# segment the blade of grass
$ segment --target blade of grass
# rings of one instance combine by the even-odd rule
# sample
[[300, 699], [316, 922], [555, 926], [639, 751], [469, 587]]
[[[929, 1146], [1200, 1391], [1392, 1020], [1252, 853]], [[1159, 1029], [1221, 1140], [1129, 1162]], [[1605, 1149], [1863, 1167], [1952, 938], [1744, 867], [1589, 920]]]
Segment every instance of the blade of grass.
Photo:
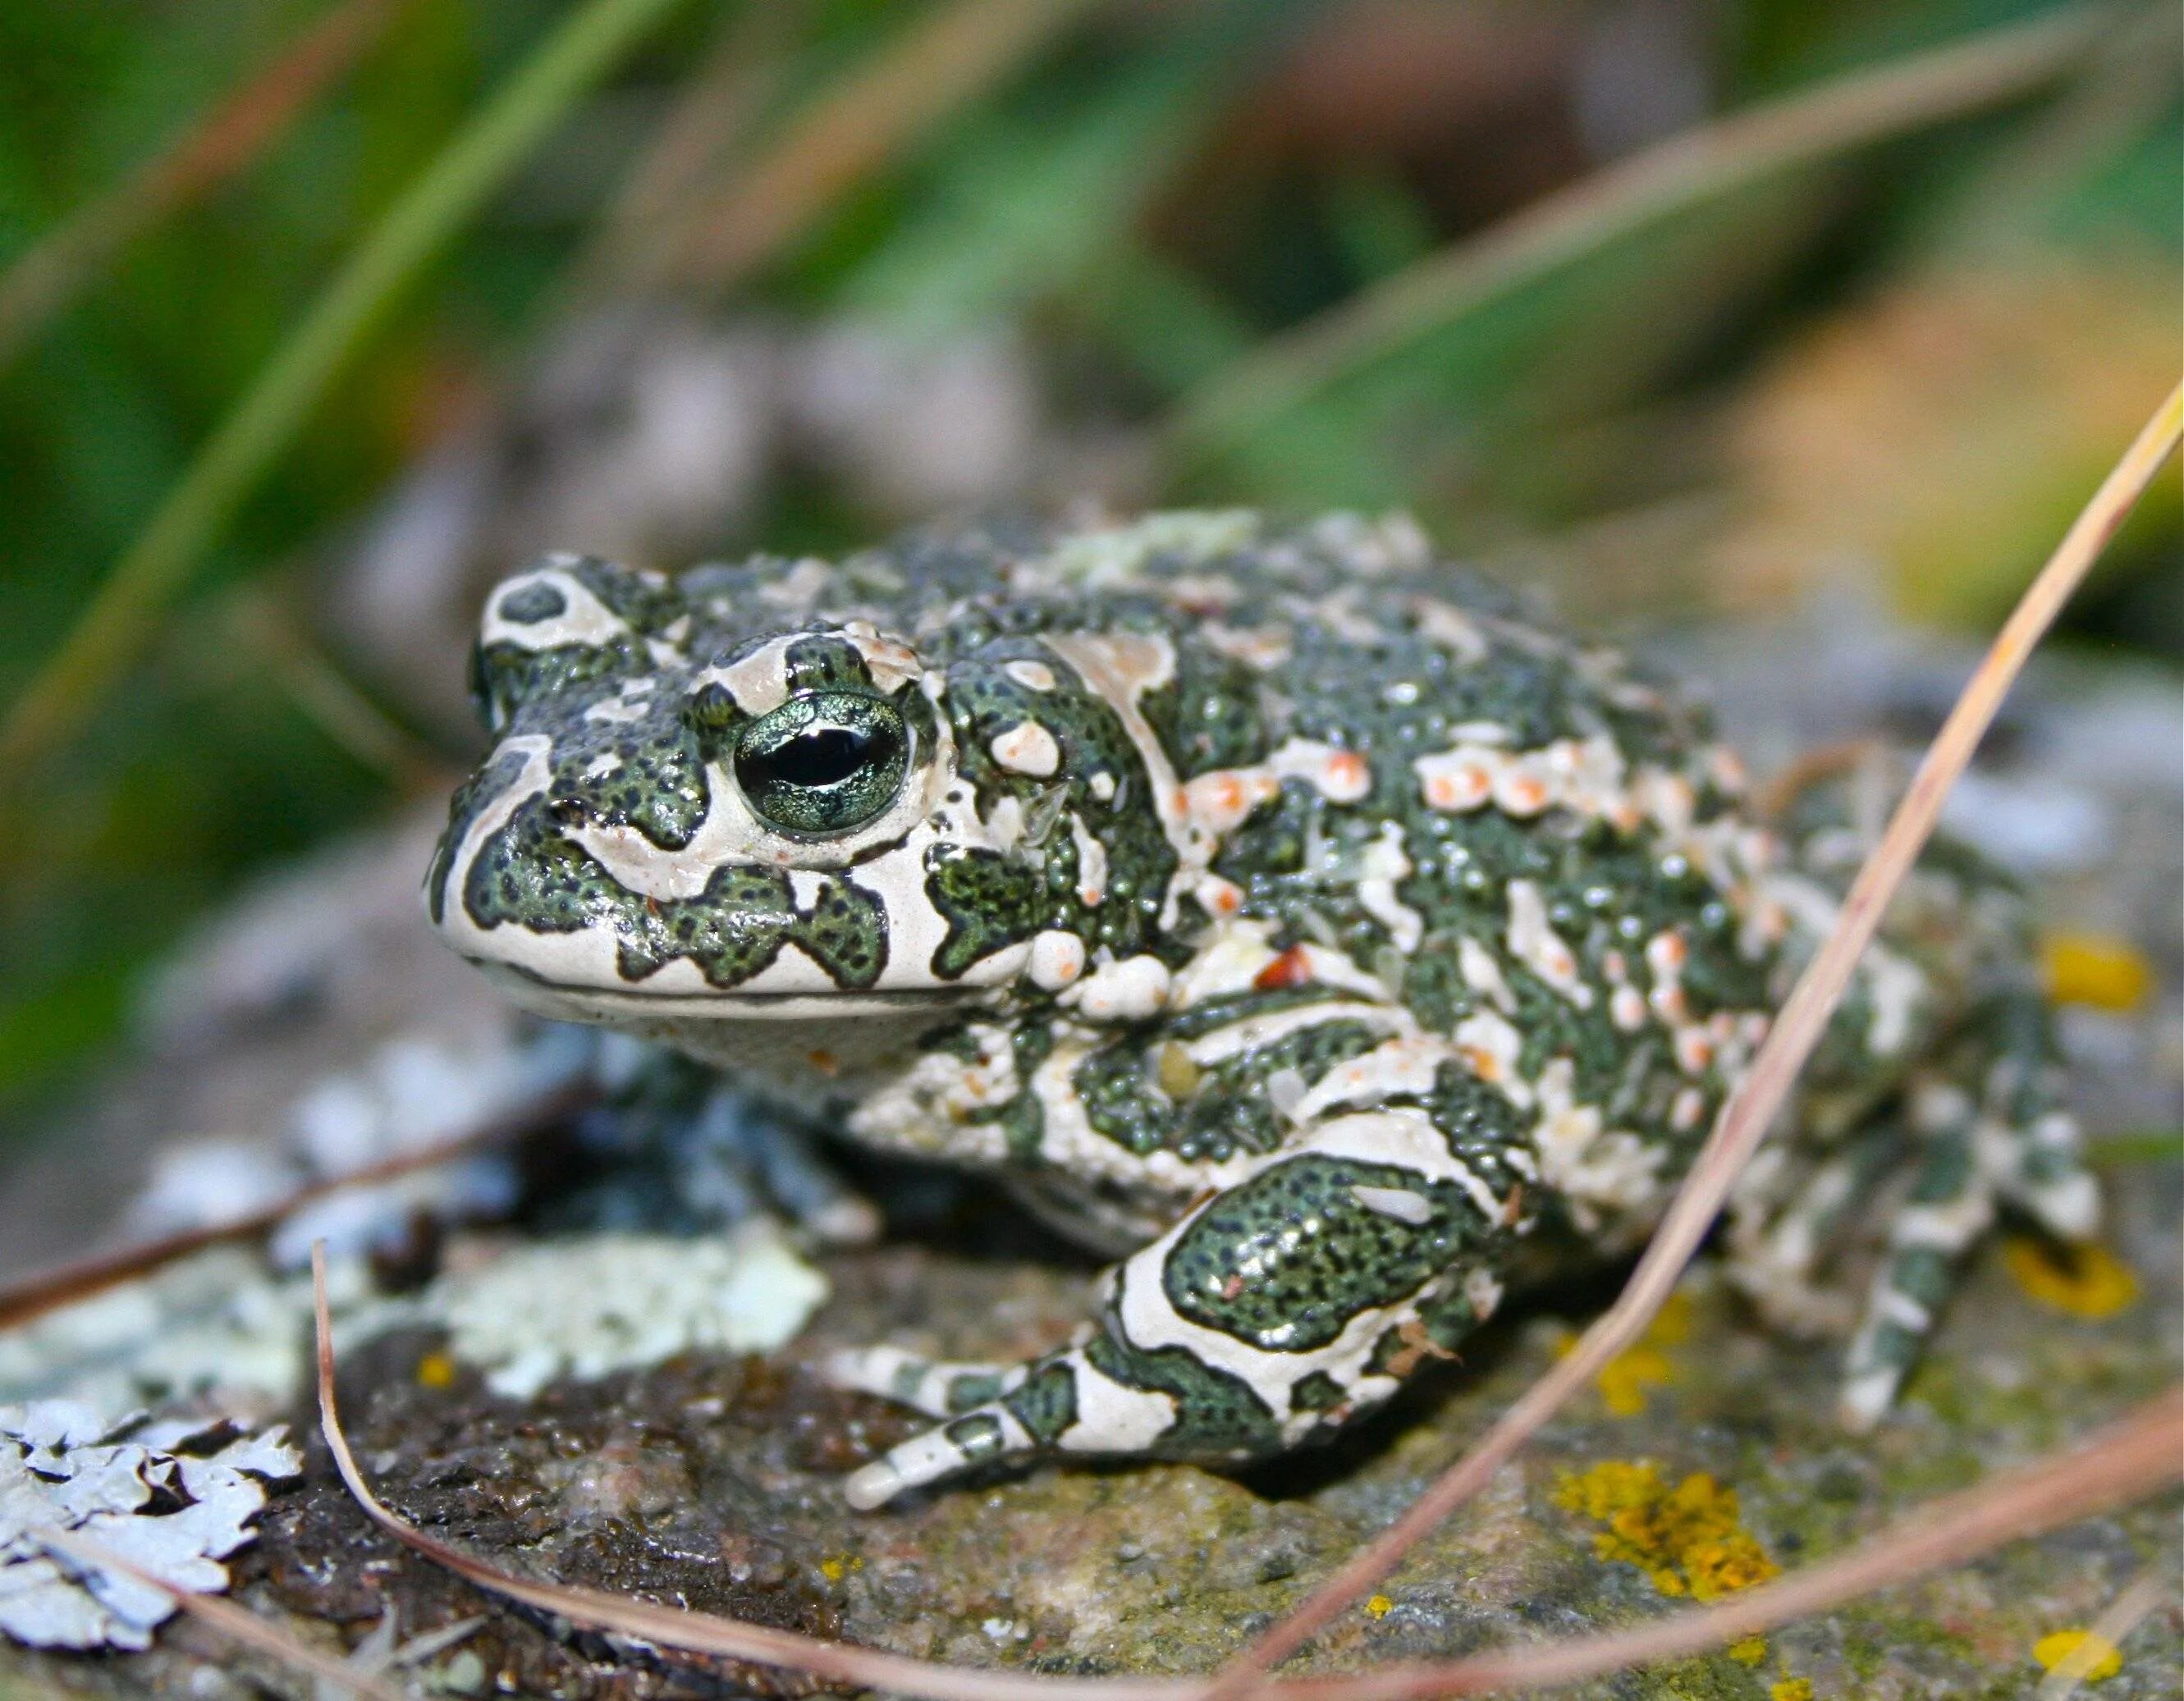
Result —
[[1520, 1397], [1463, 1458], [1448, 1470], [1388, 1529], [1358, 1552], [1223, 1673], [1214, 1695], [1237, 1697], [1390, 1572], [1418, 1540], [1482, 1487], [1570, 1396], [1589, 1384], [1610, 1359], [1635, 1342], [1667, 1298], [1809, 1057], [1891, 899], [1932, 831], [1948, 790], [1962, 772], [2031, 652], [2184, 435], [2184, 386], [2170, 392], [2079, 516], [2021, 599], [1935, 737], [1875, 849], [1853, 882], [1831, 932], [1783, 1003], [1745, 1079], [1733, 1093], [1618, 1300], [1557, 1363]]
[[180, 1587], [162, 1576], [76, 1531], [47, 1528], [34, 1532], [37, 1542], [81, 1566], [114, 1573], [166, 1596], [177, 1608], [203, 1621], [220, 1635], [267, 1654], [291, 1668], [374, 1701], [407, 1701], [402, 1692], [347, 1663], [304, 1644], [231, 1602]]
[[259, 158], [370, 46], [406, 0], [344, 0], [321, 16], [272, 62], [238, 87], [172, 145], [104, 194], [64, 220], [0, 275], [0, 369], [3, 369], [44, 324], [66, 305], [125, 245]]
[[666, 275], [686, 287], [717, 296], [739, 282], [753, 268], [809, 227], [821, 211], [938, 120], [998, 81], [1092, 3], [1092, 0], [956, 0], [907, 25], [870, 64], [834, 86], [807, 108], [760, 162], [694, 213], [666, 263]]
[[1936, 249], [1986, 250], [2008, 258], [2031, 232], [2049, 225], [2083, 181], [2140, 136], [2163, 123], [2184, 73], [2179, 53], [2179, 9], [2151, 0], [2120, 14], [2114, 28], [2106, 31], [2065, 95], [1986, 159], [1964, 186], [1943, 202], [1922, 242]]
[[1269, 417], [1290, 409], [1337, 380], [1635, 232], [1797, 166], [1819, 163], [1897, 135], [2020, 99], [2058, 79], [2086, 53], [2113, 15], [2104, 8], [2068, 9], [1852, 75], [1681, 134], [1545, 197], [1499, 225], [1401, 270], [1290, 332], [1264, 342], [1251, 357], [1184, 397], [1162, 432], [1172, 470], [1189, 469]]
[[59, 649], [36, 674], [0, 725], [0, 798], [16, 792], [30, 767], [79, 727], [100, 694], [141, 651], [214, 538], [299, 429], [342, 365], [404, 287], [410, 285], [586, 89], [593, 85], [680, 0], [588, 0], [566, 17], [393, 207], [325, 289], [106, 579]]
[[793, 31], [800, 21], [788, 8], [745, 8], [722, 27], [718, 39], [677, 92], [676, 98], [595, 224], [570, 270], [569, 296], [584, 303], [656, 285], [662, 271], [662, 246], [684, 230], [688, 212], [749, 145], [767, 103], [774, 97], [789, 62]]
[[1529, 1692], [1719, 1648], [1926, 1573], [1962, 1565], [2013, 1541], [2032, 1537], [2152, 1493], [2184, 1476], [2184, 1388], [2176, 1388], [2140, 1407], [2082, 1446], [1921, 1507], [1847, 1554], [1701, 1609], [1631, 1629], [1474, 1655], [1454, 1661], [1387, 1668], [1350, 1677], [1303, 1680], [1268, 1686], [1287, 1701], [1427, 1701], [1431, 1698]]
[[409, 1548], [482, 1589], [588, 1627], [665, 1648], [794, 1669], [829, 1680], [938, 1701], [1187, 1701], [1201, 1686], [1189, 1680], [1050, 1678], [942, 1665], [589, 1589], [547, 1583], [508, 1574], [415, 1527], [379, 1501], [363, 1478], [339, 1419], [322, 1245], [314, 1248], [317, 1392], [323, 1434], [345, 1486], [369, 1518]]
[[862, 260], [836, 297], [836, 308], [852, 319], [872, 319], [919, 340], [988, 334], [1035, 302], [1056, 297], [1138, 222], [1142, 210], [1231, 103], [1231, 97], [1292, 30], [1296, 0], [1217, 0], [1202, 4], [1081, 96], [1058, 95], [1037, 110], [991, 114], [956, 138], [932, 201]]
[[288, 609], [259, 589], [245, 587], [227, 600], [223, 623], [243, 653], [254, 656], [305, 716], [336, 746], [405, 795], [446, 794], [460, 778], [438, 753], [423, 744], [354, 684]]

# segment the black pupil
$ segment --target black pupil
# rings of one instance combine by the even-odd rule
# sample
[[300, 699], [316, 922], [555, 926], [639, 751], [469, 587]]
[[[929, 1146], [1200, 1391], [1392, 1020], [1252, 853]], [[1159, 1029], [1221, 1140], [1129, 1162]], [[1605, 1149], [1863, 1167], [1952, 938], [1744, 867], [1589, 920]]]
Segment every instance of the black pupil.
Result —
[[831, 725], [806, 731], [764, 755], [760, 762], [779, 781], [805, 788], [819, 788], [836, 784], [860, 770], [875, 754], [876, 738], [869, 732]]

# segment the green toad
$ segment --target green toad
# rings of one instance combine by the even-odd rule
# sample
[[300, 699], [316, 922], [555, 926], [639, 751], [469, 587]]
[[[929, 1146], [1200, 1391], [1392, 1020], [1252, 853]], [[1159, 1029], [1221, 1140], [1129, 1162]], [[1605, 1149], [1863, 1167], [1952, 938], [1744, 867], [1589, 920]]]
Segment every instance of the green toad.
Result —
[[[1436, 558], [1412, 523], [1340, 515], [1286, 529], [1245, 513], [1180, 513], [1070, 530], [991, 528], [922, 536], [835, 563], [763, 558], [665, 578], [578, 557], [551, 557], [499, 586], [483, 617], [476, 681], [495, 745], [455, 801], [427, 893], [443, 936], [534, 1011], [618, 1029], [865, 1146], [1000, 1172], [1041, 1215], [1113, 1257], [1093, 1315], [1067, 1345], [1023, 1365], [936, 1365], [879, 1346], [833, 1366], [843, 1381], [917, 1406], [936, 1424], [849, 1481], [863, 1507], [992, 1460], [1059, 1453], [1245, 1461], [1333, 1432], [1490, 1315], [1511, 1280], [1630, 1248], [1656, 1220], [1870, 842], [1870, 809], [1841, 777], [1806, 786], [1773, 827], [1747, 806], [1740, 766], [1696, 711], [1606, 650], [1536, 625], [1508, 595]], [[1968, 1246], [2004, 1202], [2075, 1237], [2097, 1217], [2013, 894], [1961, 848], [1938, 847], [1899, 902], [1810, 1070], [1797, 1118], [1741, 1183], [1727, 1232], [1731, 1273], [1769, 1316], [1793, 1327], [1851, 1327], [1843, 1406], [1858, 1421], [1886, 1408]], [[1846, 1242], [1880, 1251], [1862, 1298], [1835, 1276]]]

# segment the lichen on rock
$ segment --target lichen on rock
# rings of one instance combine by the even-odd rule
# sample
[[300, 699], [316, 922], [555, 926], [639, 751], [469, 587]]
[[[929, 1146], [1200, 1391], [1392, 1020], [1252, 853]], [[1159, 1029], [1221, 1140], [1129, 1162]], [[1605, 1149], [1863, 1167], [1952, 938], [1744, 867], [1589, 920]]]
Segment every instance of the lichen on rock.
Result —
[[522, 1398], [564, 1375], [588, 1378], [654, 1364], [683, 1351], [768, 1352], [792, 1339], [829, 1291], [825, 1276], [800, 1257], [770, 1220], [755, 1219], [726, 1236], [694, 1238], [608, 1232], [547, 1241], [512, 1249], [478, 1272], [443, 1275], [424, 1296], [424, 1315], [448, 1325], [455, 1357], [482, 1370], [493, 1391]]
[[303, 1459], [279, 1428], [243, 1435], [223, 1422], [185, 1420], [147, 1423], [139, 1414], [115, 1420], [76, 1402], [50, 1400], [0, 1408], [0, 1632], [36, 1647], [141, 1649], [149, 1647], [152, 1632], [177, 1609], [168, 1595], [142, 1582], [63, 1559], [43, 1539], [48, 1531], [74, 1531], [187, 1592], [216, 1593], [228, 1586], [224, 1559], [252, 1539], [251, 1521], [265, 1503], [265, 1482], [299, 1476]]
[[1643, 1570], [1662, 1593], [1705, 1601], [1769, 1580], [1781, 1570], [1742, 1523], [1736, 1494], [1705, 1472], [1693, 1473], [1671, 1486], [1652, 1462], [1607, 1460], [1582, 1473], [1564, 1473], [1554, 1493], [1555, 1504], [1605, 1526], [1593, 1538], [1596, 1553], [1604, 1560], [1626, 1562]]

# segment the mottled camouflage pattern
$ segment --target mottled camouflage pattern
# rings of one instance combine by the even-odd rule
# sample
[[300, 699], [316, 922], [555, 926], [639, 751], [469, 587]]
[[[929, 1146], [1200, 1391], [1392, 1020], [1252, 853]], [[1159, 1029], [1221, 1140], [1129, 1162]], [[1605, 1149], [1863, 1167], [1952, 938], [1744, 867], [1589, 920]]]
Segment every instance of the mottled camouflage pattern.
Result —
[[[533, 1009], [631, 1030], [824, 1111], [865, 1144], [1004, 1172], [1044, 1215], [1118, 1258], [1078, 1338], [1028, 1365], [934, 1365], [883, 1347], [844, 1359], [837, 1374], [941, 1420], [850, 1481], [861, 1505], [994, 1459], [1048, 1451], [1245, 1460], [1329, 1432], [1490, 1315], [1510, 1278], [1630, 1246], [1654, 1221], [1835, 909], [1875, 829], [1855, 775], [1808, 786], [1776, 828], [1747, 809], [1740, 767], [1695, 710], [1615, 654], [1535, 624], [1507, 593], [1436, 559], [1409, 522], [1334, 516], [1290, 530], [1226, 513], [1157, 514], [1128, 525], [926, 535], [837, 563], [760, 559], [666, 578], [557, 557], [506, 581], [487, 609], [476, 681], [497, 748], [457, 798], [427, 895], [442, 931]], [[1728, 1232], [1732, 1273], [1771, 1316], [1797, 1328], [1853, 1328], [1844, 1405], [1860, 1421], [1885, 1409], [1969, 1243], [2006, 1199], [2075, 1237], [2095, 1219], [2013, 894], [1964, 851], [1942, 847], [1923, 864], [1827, 1033], [1792, 1134], [1768, 1147], [1741, 1187]], [[1882, 1253], [1862, 1305], [1840, 1291], [1857, 1247]]]

